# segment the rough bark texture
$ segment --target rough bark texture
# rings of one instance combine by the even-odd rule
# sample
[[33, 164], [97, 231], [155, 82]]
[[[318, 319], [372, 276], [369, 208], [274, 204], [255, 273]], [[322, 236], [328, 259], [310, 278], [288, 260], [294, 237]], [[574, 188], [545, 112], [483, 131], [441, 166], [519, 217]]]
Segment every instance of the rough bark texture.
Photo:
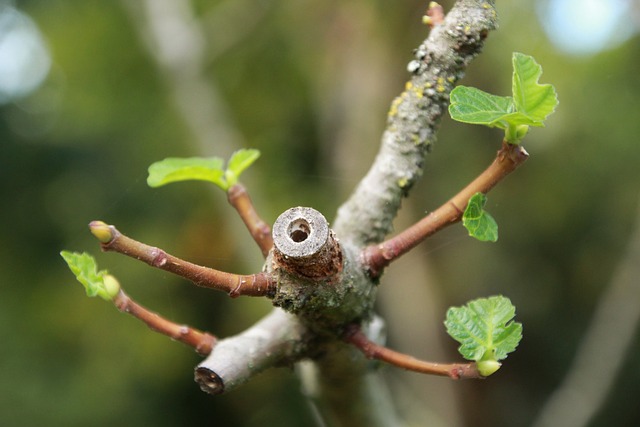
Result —
[[206, 359], [197, 366], [195, 372], [195, 380], [200, 386], [202, 390], [210, 394], [220, 394], [234, 389], [265, 369], [275, 366], [291, 365], [303, 355], [306, 351], [304, 336], [305, 329], [294, 316], [278, 309], [274, 309], [271, 313], [251, 328], [241, 334], [219, 341]]
[[340, 207], [333, 227], [340, 239], [352, 241], [359, 246], [381, 241], [392, 230], [392, 222], [399, 208], [401, 200], [422, 175], [425, 155], [430, 151], [436, 139], [436, 131], [449, 103], [449, 94], [458, 80], [462, 78], [467, 65], [478, 54], [489, 31], [497, 28], [497, 16], [493, 1], [463, 1], [458, 2], [447, 15], [443, 24], [433, 28], [428, 37], [415, 52], [415, 59], [410, 62], [407, 68], [413, 75], [404, 92], [394, 100], [388, 114], [387, 128], [383, 135], [381, 148], [371, 168], [349, 199]]

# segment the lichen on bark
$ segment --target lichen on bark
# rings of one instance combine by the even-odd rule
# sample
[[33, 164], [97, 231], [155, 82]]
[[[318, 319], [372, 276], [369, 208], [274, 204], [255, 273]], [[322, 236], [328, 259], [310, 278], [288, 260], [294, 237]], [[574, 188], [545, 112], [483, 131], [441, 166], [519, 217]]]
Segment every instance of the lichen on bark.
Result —
[[361, 246], [379, 242], [392, 230], [392, 222], [396, 215], [402, 199], [423, 174], [425, 156], [431, 149], [436, 139], [436, 132], [449, 103], [449, 93], [462, 77], [467, 66], [480, 51], [489, 32], [497, 27], [497, 16], [493, 1], [462, 0], [457, 2], [441, 24], [434, 27], [425, 41], [415, 50], [414, 58], [409, 64], [408, 69], [412, 75], [404, 90], [392, 103], [388, 115], [387, 127], [383, 135], [380, 150], [372, 166], [348, 200], [339, 209], [333, 226], [339, 238]]

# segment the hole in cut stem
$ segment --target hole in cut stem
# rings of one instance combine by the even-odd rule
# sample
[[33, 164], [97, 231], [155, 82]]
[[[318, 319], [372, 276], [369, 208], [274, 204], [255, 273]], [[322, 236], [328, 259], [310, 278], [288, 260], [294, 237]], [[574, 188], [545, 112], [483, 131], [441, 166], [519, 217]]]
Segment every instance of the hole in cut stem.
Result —
[[290, 224], [288, 232], [289, 237], [295, 242], [298, 243], [305, 241], [309, 236], [311, 229], [309, 223], [304, 219], [297, 219]]

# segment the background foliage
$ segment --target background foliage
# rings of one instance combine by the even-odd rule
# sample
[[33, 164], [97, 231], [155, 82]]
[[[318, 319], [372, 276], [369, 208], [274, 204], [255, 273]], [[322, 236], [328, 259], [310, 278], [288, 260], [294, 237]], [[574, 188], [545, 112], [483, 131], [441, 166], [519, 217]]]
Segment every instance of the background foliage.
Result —
[[[199, 391], [191, 376], [199, 357], [187, 348], [156, 335], [100, 300], [88, 300], [57, 254], [62, 248], [92, 252], [138, 301], [176, 321], [188, 323], [222, 337], [239, 332], [270, 310], [267, 301], [226, 298], [114, 254], [101, 254], [85, 224], [101, 218], [135, 238], [196, 262], [243, 274], [260, 269], [260, 254], [230, 212], [223, 194], [204, 183], [185, 183], [152, 190], [145, 185], [147, 165], [168, 156], [230, 156], [215, 137], [200, 144], [174, 105], [166, 79], [149, 54], [139, 34], [140, 24], [121, 1], [26, 0], [13, 4], [36, 22], [52, 58], [50, 73], [39, 90], [0, 106], [0, 222], [4, 225], [0, 242], [0, 419], [1, 425], [188, 425], [208, 419], [227, 426], [309, 425], [311, 417], [291, 371], [270, 371], [231, 395], [212, 398]], [[489, 38], [484, 54], [473, 64], [463, 84], [501, 95], [510, 94], [511, 51], [530, 53], [544, 68], [544, 81], [555, 84], [561, 104], [544, 129], [532, 129], [524, 142], [532, 159], [492, 193], [487, 206], [500, 225], [500, 240], [494, 245], [468, 238], [461, 226], [442, 232], [391, 268], [382, 280], [380, 309], [389, 319], [390, 345], [428, 359], [457, 360], [456, 343], [447, 338], [442, 322], [448, 306], [499, 293], [509, 296], [525, 329], [523, 341], [501, 370], [488, 381], [462, 383], [387, 370], [400, 404], [419, 425], [528, 426], [563, 378], [599, 298], [609, 282], [634, 225], [640, 175], [640, 103], [640, 44], [637, 37], [593, 55], [573, 56], [556, 49], [544, 35], [533, 1], [498, 2], [502, 28]], [[266, 1], [236, 2], [241, 13], [227, 15], [230, 2], [196, 0], [193, 4], [206, 29], [207, 53], [202, 75], [217, 89], [227, 123], [243, 146], [260, 149], [262, 157], [243, 177], [267, 222], [292, 205], [312, 206], [330, 217], [368, 167], [378, 147], [387, 108], [407, 77], [405, 65], [427, 30], [420, 22], [425, 3], [417, 1]], [[445, 121], [421, 183], [412, 192], [397, 227], [438, 206], [491, 161], [503, 132]], [[637, 335], [622, 371], [592, 426], [633, 425], [640, 423], [635, 401], [640, 391], [640, 367], [633, 359], [640, 349]]]

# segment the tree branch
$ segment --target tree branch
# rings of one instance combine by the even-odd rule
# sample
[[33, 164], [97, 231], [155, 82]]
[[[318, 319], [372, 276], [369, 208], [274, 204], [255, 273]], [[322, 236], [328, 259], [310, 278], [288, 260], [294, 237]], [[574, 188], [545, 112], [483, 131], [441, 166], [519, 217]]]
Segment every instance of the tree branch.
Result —
[[422, 175], [424, 166], [424, 156], [431, 148], [436, 139], [436, 131], [449, 103], [449, 94], [457, 81], [463, 76], [465, 68], [480, 51], [488, 32], [497, 27], [497, 16], [494, 6], [494, 1], [460, 0], [446, 16], [443, 23], [434, 27], [425, 41], [416, 49], [415, 59], [409, 63], [408, 69], [413, 75], [402, 94], [394, 100], [388, 114], [387, 128], [383, 135], [380, 150], [371, 168], [350, 197], [339, 209], [333, 228], [341, 239], [350, 241], [359, 246], [380, 242], [390, 231], [401, 200]]
[[492, 164], [475, 179], [457, 194], [444, 204], [421, 220], [397, 235], [377, 245], [370, 245], [362, 251], [362, 258], [372, 277], [379, 277], [385, 267], [424, 240], [439, 230], [460, 220], [470, 198], [477, 192], [486, 193], [491, 190], [494, 186], [523, 163], [529, 156], [522, 146], [504, 143], [498, 152]]
[[226, 292], [233, 298], [241, 295], [254, 296], [262, 296], [273, 297], [276, 285], [268, 274], [264, 273], [249, 275], [237, 275], [197, 265], [183, 260], [167, 253], [161, 249], [144, 244], [128, 237], [119, 232], [114, 226], [108, 225], [101, 221], [92, 221], [90, 225], [90, 230], [101, 242], [102, 251], [115, 251], [144, 262], [153, 267], [168, 271], [185, 278], [200, 286], [220, 290]]
[[219, 394], [229, 391], [246, 382], [251, 378], [266, 369], [275, 366], [291, 365], [302, 357], [308, 348], [305, 342], [306, 330], [295, 316], [276, 308], [263, 319], [241, 334], [219, 341], [208, 357], [195, 368], [195, 380], [200, 386], [202, 390], [210, 394]]
[[404, 369], [427, 374], [443, 376], [447, 376], [453, 379], [480, 379], [484, 378], [478, 371], [475, 363], [453, 364], [443, 364], [419, 360], [406, 354], [397, 352], [373, 342], [361, 331], [359, 326], [354, 324], [347, 328], [344, 339], [355, 346], [365, 354], [367, 358], [380, 360]]
[[262, 255], [266, 257], [273, 246], [273, 240], [271, 234], [271, 228], [257, 213], [245, 187], [240, 184], [234, 184], [227, 192], [228, 201], [236, 210], [249, 231], [251, 235], [262, 251]]
[[170, 321], [149, 310], [132, 300], [124, 291], [120, 290], [113, 301], [118, 310], [129, 314], [144, 322], [151, 330], [160, 333], [190, 346], [194, 348], [198, 354], [204, 356], [208, 355], [216, 344], [216, 337], [206, 332], [203, 332], [185, 325], [180, 325]]
[[[415, 58], [408, 66], [413, 75], [404, 92], [393, 102], [388, 114], [387, 127], [383, 135], [379, 152], [368, 172], [345, 203], [339, 207], [333, 227], [349, 260], [351, 247], [359, 253], [367, 245], [381, 242], [390, 231], [402, 199], [422, 175], [425, 156], [435, 141], [440, 121], [448, 106], [450, 92], [470, 62], [479, 52], [489, 31], [497, 27], [497, 17], [493, 0], [459, 0], [441, 24], [434, 27], [425, 41], [416, 49]], [[318, 406], [329, 426], [383, 426], [399, 424], [384, 392], [379, 386], [380, 377], [367, 359], [359, 356], [355, 347], [341, 343], [336, 352], [327, 352], [325, 357], [315, 362], [307, 379], [303, 378], [306, 390], [311, 390], [323, 404]]]

